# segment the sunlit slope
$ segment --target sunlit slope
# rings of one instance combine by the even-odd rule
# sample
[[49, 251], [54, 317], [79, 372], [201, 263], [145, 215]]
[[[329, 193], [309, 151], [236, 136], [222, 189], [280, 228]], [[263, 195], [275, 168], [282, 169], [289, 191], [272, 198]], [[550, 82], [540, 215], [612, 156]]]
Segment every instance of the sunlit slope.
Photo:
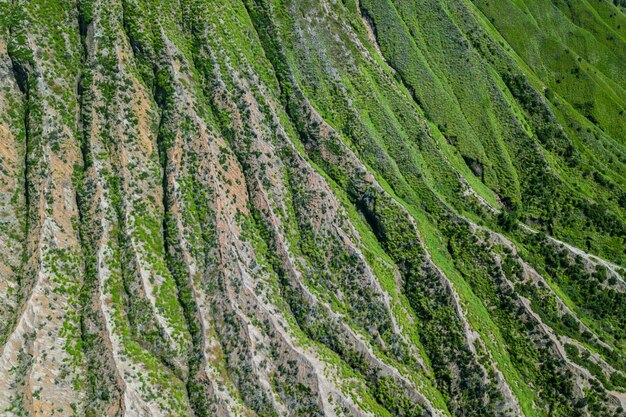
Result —
[[0, 414], [10, 416], [585, 416], [621, 416], [626, 405], [626, 170], [626, 14], [610, 1], [328, 0], [154, 0], [0, 1]]

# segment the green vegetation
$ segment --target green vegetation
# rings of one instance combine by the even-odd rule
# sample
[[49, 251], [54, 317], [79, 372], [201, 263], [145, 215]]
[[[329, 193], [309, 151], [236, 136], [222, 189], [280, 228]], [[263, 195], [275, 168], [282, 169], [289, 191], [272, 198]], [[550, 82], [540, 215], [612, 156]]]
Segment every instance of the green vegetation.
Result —
[[0, 111], [0, 250], [0, 314], [1, 380], [0, 413], [16, 416], [53, 410], [58, 415], [116, 415], [126, 410], [164, 415], [324, 416], [369, 414], [384, 416], [619, 416], [624, 412], [616, 398], [626, 392], [626, 8], [624, 1], [526, 0], [120, 0], [1, 2], [0, 8]]

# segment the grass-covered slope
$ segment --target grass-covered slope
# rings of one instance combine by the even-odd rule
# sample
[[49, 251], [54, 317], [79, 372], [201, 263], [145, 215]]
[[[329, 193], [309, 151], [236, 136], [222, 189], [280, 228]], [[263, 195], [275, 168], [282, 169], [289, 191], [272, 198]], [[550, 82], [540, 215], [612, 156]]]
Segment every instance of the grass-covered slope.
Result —
[[618, 1], [455, 0], [82, 0], [0, 1], [0, 414], [10, 416], [621, 416], [626, 405], [626, 13]]

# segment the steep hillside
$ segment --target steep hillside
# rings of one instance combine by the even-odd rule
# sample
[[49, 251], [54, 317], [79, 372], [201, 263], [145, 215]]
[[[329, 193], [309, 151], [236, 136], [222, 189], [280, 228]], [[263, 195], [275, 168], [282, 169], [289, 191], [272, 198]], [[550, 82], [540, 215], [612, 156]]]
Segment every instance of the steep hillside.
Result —
[[0, 416], [403, 416], [623, 416], [626, 403], [626, 9], [623, 0], [0, 0]]

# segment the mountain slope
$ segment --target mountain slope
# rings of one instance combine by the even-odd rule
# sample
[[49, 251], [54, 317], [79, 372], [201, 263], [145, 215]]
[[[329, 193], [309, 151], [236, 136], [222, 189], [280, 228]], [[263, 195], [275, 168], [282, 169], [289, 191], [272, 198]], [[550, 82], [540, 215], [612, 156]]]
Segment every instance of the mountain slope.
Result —
[[626, 121], [626, 14], [610, 1], [327, 0], [110, 0], [0, 1], [0, 410], [7, 416], [353, 416], [524, 415], [529, 416], [622, 415], [626, 406]]

